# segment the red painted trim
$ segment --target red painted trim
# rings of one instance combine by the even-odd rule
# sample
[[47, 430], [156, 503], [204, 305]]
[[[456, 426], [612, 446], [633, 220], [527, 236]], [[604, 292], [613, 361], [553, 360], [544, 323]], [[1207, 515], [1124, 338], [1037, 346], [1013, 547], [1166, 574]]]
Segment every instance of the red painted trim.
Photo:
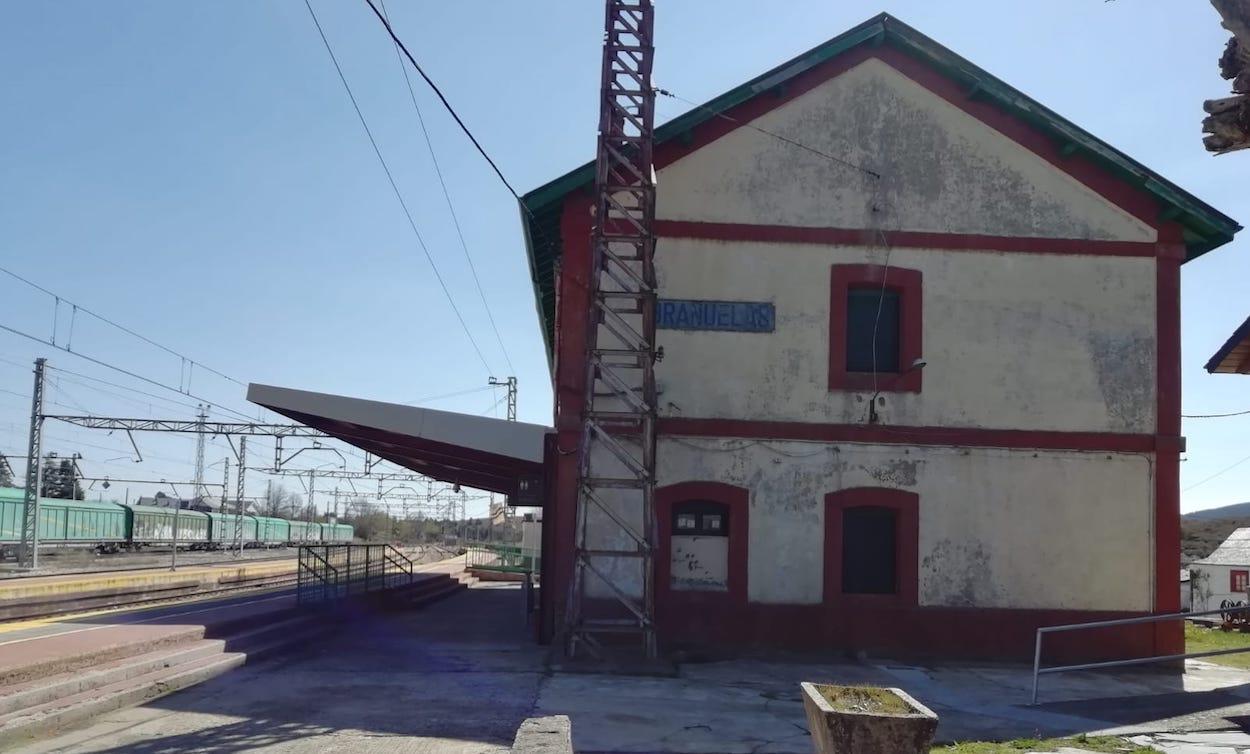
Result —
[[[750, 603], [744, 606], [709, 605], [660, 615], [661, 642], [666, 651], [689, 648], [704, 654], [738, 654], [753, 647], [821, 651], [846, 650], [920, 658], [956, 658], [1031, 661], [1037, 627], [1139, 616], [1136, 612], [1029, 609], [885, 606], [874, 609], [859, 609], [829, 604], [789, 605]], [[1148, 624], [1106, 629], [1097, 629], [1046, 636], [1042, 663], [1049, 664], [1154, 656], [1154, 631]]]
[[[922, 370], [906, 368], [922, 356], [922, 308], [923, 302], [922, 273], [917, 270], [866, 264], [832, 265], [830, 296], [829, 360], [828, 383], [829, 390], [853, 390], [891, 392], [922, 392]], [[875, 377], [871, 373], [849, 372], [846, 367], [847, 329], [846, 320], [848, 292], [852, 287], [862, 287], [891, 289], [900, 295], [899, 368], [904, 371], [897, 374], [878, 373]]]
[[887, 45], [874, 48], [865, 46], [851, 50], [790, 79], [780, 93], [762, 93], [726, 111], [727, 118], [713, 118], [693, 128], [688, 139], [673, 139], [656, 146], [654, 162], [658, 170], [699, 149], [735, 129], [799, 97], [832, 78], [871, 58], [879, 59], [921, 86], [1052, 164], [1104, 198], [1152, 227], [1160, 227], [1158, 216], [1161, 206], [1157, 199], [1134, 183], [1114, 175], [1097, 163], [1080, 153], [1066, 156], [1061, 153], [1063, 144], [996, 105], [970, 97], [964, 85], [947, 77], [924, 62]]
[[790, 226], [673, 220], [656, 220], [656, 232], [659, 237], [770, 243], [864, 246], [882, 243], [881, 234], [885, 235], [885, 243], [894, 248], [915, 248], [981, 252], [987, 251], [1069, 255], [1155, 257], [1157, 253], [1157, 243], [1143, 242], [1022, 237], [914, 231], [881, 231], [868, 229]]
[[[657, 611], [661, 615], [666, 613], [683, 614], [696, 621], [706, 608], [724, 604], [745, 606], [747, 602], [748, 547], [750, 522], [749, 491], [744, 488], [720, 482], [691, 481], [656, 488], [655, 497], [657, 524], [657, 545], [654, 570]], [[672, 511], [676, 504], [693, 500], [704, 500], [724, 504], [729, 510], [728, 535], [728, 589], [724, 592], [703, 592], [676, 590], [671, 589], [671, 563]]]
[[[915, 607], [918, 603], [919, 546], [919, 497], [916, 493], [895, 489], [862, 487], [844, 489], [827, 494], [825, 499], [824, 558], [823, 600], [826, 605], [840, 606], [850, 610], [871, 610], [889, 606], [900, 607]], [[843, 534], [842, 527], [846, 509], [866, 506], [886, 508], [896, 511], [896, 595], [877, 595], [843, 594], [842, 589]]]
[[544, 510], [544, 517], [550, 516], [553, 539], [552, 562], [544, 575], [543, 590], [548, 595], [553, 634], [557, 632], [565, 614], [565, 603], [573, 570], [577, 491], [577, 449], [580, 442], [582, 405], [584, 401], [585, 353], [588, 333], [590, 249], [592, 222], [589, 199], [579, 194], [573, 194], [565, 198], [561, 220], [562, 255], [558, 297], [560, 326], [556, 333], [554, 401], [556, 437], [554, 483], [548, 494], [551, 510]]
[[[1181, 399], [1180, 266], [1184, 258], [1184, 247], [1180, 245], [1160, 244], [1156, 270], [1157, 284], [1157, 388], [1156, 433], [1160, 440], [1157, 444], [1155, 470], [1155, 612], [1164, 613], [1179, 611], [1180, 528], [1179, 457], [1181, 449]], [[1178, 623], [1157, 623], [1156, 645], [1160, 654], [1184, 651], [1183, 627]]]
[[928, 445], [1139, 453], [1154, 451], [1157, 437], [1146, 434], [1012, 430], [925, 426], [890, 426], [859, 424], [832, 424], [703, 418], [668, 417], [658, 420], [659, 434], [701, 437], [726, 437], [771, 440], [793, 440], [904, 445]]
[[[1230, 570], [1229, 575], [1229, 592], [1236, 593], [1246, 591], [1248, 578], [1250, 578], [1250, 571], [1244, 570]], [[1238, 583], [1239, 577], [1241, 584]]]

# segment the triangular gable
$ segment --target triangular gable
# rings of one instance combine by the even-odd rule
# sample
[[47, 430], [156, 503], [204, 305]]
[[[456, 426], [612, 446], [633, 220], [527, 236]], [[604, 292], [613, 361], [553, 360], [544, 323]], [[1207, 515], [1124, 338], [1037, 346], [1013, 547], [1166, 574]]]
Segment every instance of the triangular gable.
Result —
[[[884, 13], [657, 128], [656, 133], [656, 164], [660, 168], [794, 98], [804, 87], [811, 88], [870, 56], [890, 57], [890, 63], [933, 91], [987, 121], [1005, 135], [1035, 151], [1122, 208], [1146, 222], [1170, 221], [1180, 229], [1190, 260], [1229, 241], [1240, 228], [1239, 224], [1139, 163], [893, 17]], [[565, 197], [576, 191], [589, 191], [593, 182], [593, 163], [588, 163], [523, 196], [521, 211], [535, 294], [549, 355], [554, 341], [554, 266], [561, 253], [559, 221]]]

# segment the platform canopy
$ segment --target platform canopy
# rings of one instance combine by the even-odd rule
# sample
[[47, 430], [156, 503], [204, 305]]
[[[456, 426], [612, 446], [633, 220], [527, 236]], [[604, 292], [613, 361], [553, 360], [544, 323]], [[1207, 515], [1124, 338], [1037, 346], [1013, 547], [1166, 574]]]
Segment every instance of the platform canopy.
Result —
[[544, 426], [410, 406], [251, 383], [247, 396], [248, 400], [410, 470], [438, 480], [509, 495], [513, 504], [541, 505], [541, 499], [535, 499], [542, 481], [545, 436], [553, 430]]
[[1247, 318], [1209, 360], [1204, 368], [1210, 373], [1229, 373], [1250, 374], [1250, 318]]

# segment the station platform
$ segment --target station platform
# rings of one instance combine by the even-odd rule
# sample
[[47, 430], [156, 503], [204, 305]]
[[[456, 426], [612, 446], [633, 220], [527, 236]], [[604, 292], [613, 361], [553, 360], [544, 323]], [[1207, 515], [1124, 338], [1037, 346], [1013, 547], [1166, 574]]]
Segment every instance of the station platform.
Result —
[[391, 588], [371, 592], [331, 606], [299, 606], [294, 588], [256, 594], [129, 610], [116, 610], [52, 619], [18, 621], [0, 624], [0, 749], [26, 740], [30, 737], [108, 711], [136, 704], [200, 682], [282, 649], [320, 641], [358, 614], [417, 608], [464, 589], [462, 557], [416, 567], [412, 579], [397, 580]]
[[250, 562], [246, 561], [206, 565], [190, 564], [171, 571], [168, 567], [58, 575], [17, 577], [0, 580], [0, 602], [45, 597], [65, 596], [79, 593], [179, 585], [218, 585], [252, 577], [295, 574], [298, 559], [292, 558]]

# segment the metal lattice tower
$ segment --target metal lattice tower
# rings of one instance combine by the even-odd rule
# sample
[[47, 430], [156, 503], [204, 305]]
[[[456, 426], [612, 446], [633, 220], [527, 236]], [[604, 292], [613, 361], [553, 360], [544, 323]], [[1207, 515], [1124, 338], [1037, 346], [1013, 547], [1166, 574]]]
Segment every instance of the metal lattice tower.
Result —
[[[244, 491], [246, 464], [246, 436], [241, 436], [239, 440], [238, 457], [236, 476], [236, 498], [233, 539], [231, 546], [237, 557], [241, 557], [243, 552], [243, 525], [244, 503]], [[223, 489], [223, 509], [226, 495]]]
[[494, 386], [504, 386], [507, 390], [506, 396], [507, 402], [507, 421], [517, 421], [517, 394], [518, 382], [516, 376], [510, 376], [503, 380], [498, 380], [493, 377], [489, 378], [488, 384]]
[[[651, 83], [654, 10], [651, 0], [607, 0], [602, 71], [601, 105], [596, 167], [596, 199], [593, 237], [583, 429], [579, 450], [579, 477], [574, 571], [567, 607], [565, 629], [568, 656], [576, 657], [580, 648], [601, 657], [601, 635], [638, 633], [647, 659], [656, 657], [653, 571], [656, 391], [654, 382], [656, 285], [653, 229], [655, 190], [652, 162], [655, 93]], [[593, 575], [601, 593], [623, 608], [592, 615], [587, 610], [588, 577]]]
[[20, 567], [33, 569], [38, 567], [38, 537], [39, 501], [42, 491], [42, 439], [44, 378], [46, 359], [38, 358], [35, 362], [35, 375], [32, 396], [32, 409], [27, 459], [25, 493], [19, 563]]

